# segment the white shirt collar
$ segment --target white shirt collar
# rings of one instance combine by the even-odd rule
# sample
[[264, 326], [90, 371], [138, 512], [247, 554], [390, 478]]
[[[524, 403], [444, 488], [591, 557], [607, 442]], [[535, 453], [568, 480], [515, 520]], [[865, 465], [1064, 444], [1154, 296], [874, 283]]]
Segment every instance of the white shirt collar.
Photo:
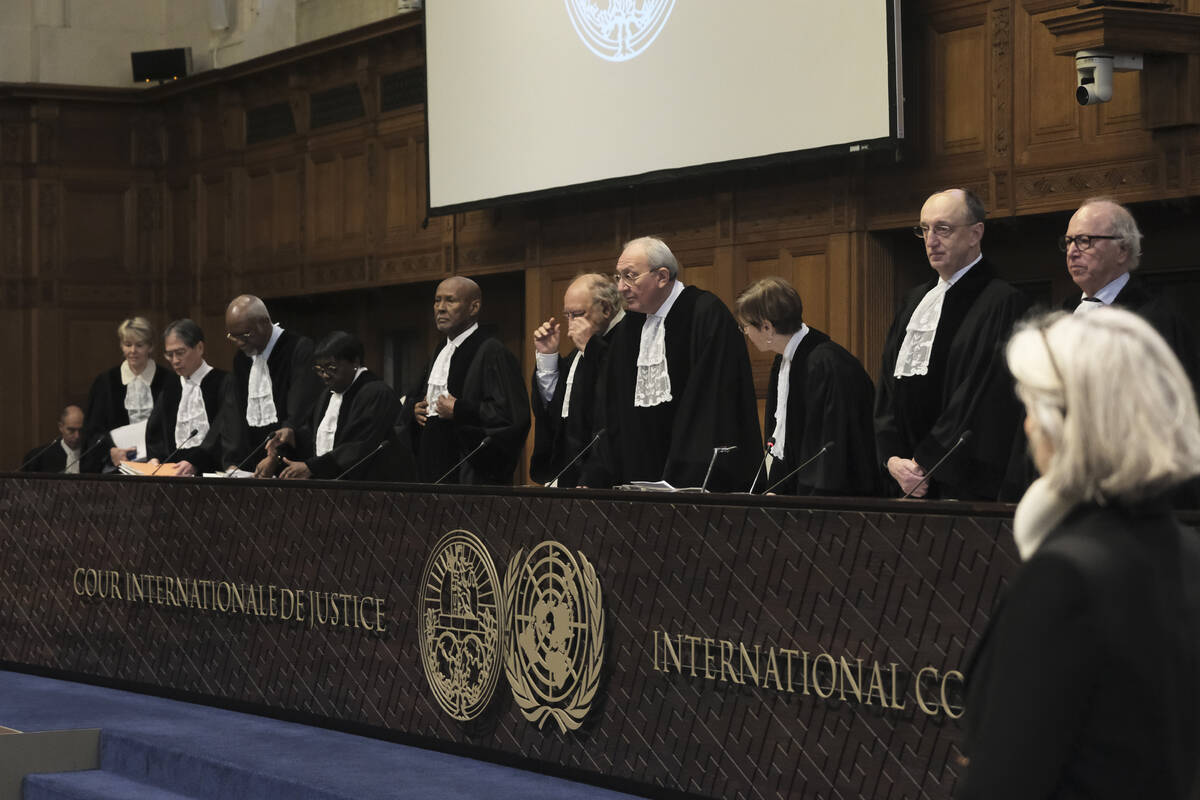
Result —
[[460, 347], [478, 328], [478, 323], [474, 323], [456, 337], [452, 339], [447, 338], [448, 343], [453, 345], [456, 348]]
[[982, 253], [974, 259], [974, 260], [954, 273], [949, 280], [945, 282], [952, 286], [959, 280], [974, 266], [982, 260]]
[[683, 291], [685, 287], [681, 280], [676, 279], [672, 288], [667, 298], [656, 311], [646, 316], [655, 316], [665, 320], [675, 302]]
[[273, 326], [271, 337], [267, 345], [264, 349], [261, 354], [264, 360], [268, 359], [274, 348], [284, 329], [276, 322]]
[[607, 336], [624, 317], [625, 313], [624, 309], [618, 309], [617, 313], [609, 323], [606, 328], [603, 335]]
[[202, 364], [193, 372], [191, 376], [186, 378], [180, 375], [181, 385], [185, 385], [189, 383], [199, 386], [207, 375], [214, 368], [202, 359]]
[[807, 325], [802, 323], [801, 328], [791, 336], [783, 354], [783, 359], [789, 362], [792, 360], [799, 345], [810, 329]]
[[[1092, 296], [1106, 305], [1111, 305], [1122, 290], [1130, 280], [1130, 273], [1126, 272], [1109, 283], [1100, 289]], [[1082, 293], [1081, 299], [1088, 297], [1087, 293]]]
[[136, 375], [132, 370], [127, 361], [122, 361], [120, 369], [122, 384], [127, 385], [136, 378], [141, 378], [148, 386], [152, 383], [156, 370], [156, 364], [152, 359], [147, 362], [147, 365], [140, 375]]
[[351, 387], [352, 387], [362, 373], [366, 371], [367, 367], [361, 366], [355, 370], [356, 371], [353, 379], [343, 392], [338, 392], [331, 389], [331, 393], [335, 395], [341, 395]]

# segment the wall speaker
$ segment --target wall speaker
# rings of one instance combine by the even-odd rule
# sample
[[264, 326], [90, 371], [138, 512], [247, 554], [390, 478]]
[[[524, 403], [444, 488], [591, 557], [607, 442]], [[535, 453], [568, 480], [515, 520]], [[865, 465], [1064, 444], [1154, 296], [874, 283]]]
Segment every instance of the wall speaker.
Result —
[[181, 79], [192, 72], [192, 52], [190, 47], [136, 52], [130, 54], [134, 81], [139, 83], [155, 81], [166, 82]]

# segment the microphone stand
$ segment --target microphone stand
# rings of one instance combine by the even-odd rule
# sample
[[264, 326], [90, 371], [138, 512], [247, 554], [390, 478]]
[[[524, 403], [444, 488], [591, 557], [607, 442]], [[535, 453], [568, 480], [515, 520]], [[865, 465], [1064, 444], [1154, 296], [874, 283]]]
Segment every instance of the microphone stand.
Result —
[[774, 489], [794, 476], [804, 469], [823, 455], [830, 449], [834, 447], [835, 442], [831, 440], [823, 445], [820, 450], [796, 468], [779, 480], [764, 490], [764, 494], [770, 493]]
[[555, 488], [562, 488], [557, 486], [557, 481], [577, 462], [587, 453], [606, 432], [606, 429], [602, 429], [597, 432], [589, 443], [566, 465], [546, 485], [555, 484]]
[[952, 454], [972, 436], [972, 432], [968, 430], [963, 433], [959, 439], [933, 467], [927, 472], [913, 489], [903, 495], [901, 499], [909, 499], [921, 486], [926, 484], [931, 478], [934, 473]]
[[64, 474], [69, 469], [76, 464], [82, 462], [84, 458], [97, 448], [101, 444], [105, 442], [107, 437], [103, 436], [80, 454], [80, 456], [65, 466], [60, 474]]
[[20, 466], [17, 471], [20, 472], [35, 461], [48, 451], [61, 442], [61, 437], [58, 437], [49, 444], [38, 451], [23, 463]]
[[381, 442], [365, 456], [357, 461], [344, 471], [334, 478], [334, 481], [340, 480], [348, 474], [375, 456], [379, 452], [386, 447], [390, 445], [390, 440], [385, 439]]
[[486, 446], [491, 443], [493, 437], [487, 436], [476, 447], [453, 466], [432, 485], [439, 485], [448, 477], [472, 457]]
[[185, 445], [198, 435], [199, 432], [197, 428], [193, 428], [188, 437], [168, 456], [166, 460], [160, 463], [150, 474], [151, 477], [157, 474], [159, 470], [183, 449]]
[[276, 432], [274, 431], [267, 435], [256, 447], [251, 450], [248, 454], [241, 462], [231, 469], [226, 471], [226, 475], [229, 476], [240, 470], [255, 454], [256, 456], [258, 450], [265, 448], [268, 443], [274, 437]]
[[753, 494], [758, 480], [762, 473], [766, 465], [766, 461], [775, 442], [774, 437], [767, 440], [762, 459], [758, 467], [748, 494]]
[[719, 455], [731, 452], [737, 449], [736, 445], [730, 446], [719, 446], [713, 448], [713, 453], [700, 489], [701, 492], [706, 492], [707, 485], [717, 458]]

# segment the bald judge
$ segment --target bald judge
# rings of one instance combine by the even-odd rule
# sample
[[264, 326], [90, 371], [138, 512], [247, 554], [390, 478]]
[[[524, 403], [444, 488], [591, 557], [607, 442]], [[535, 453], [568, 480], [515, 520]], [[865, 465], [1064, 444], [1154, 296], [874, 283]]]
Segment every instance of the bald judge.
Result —
[[264, 447], [266, 440], [282, 427], [298, 427], [309, 418], [323, 386], [312, 369], [314, 345], [310, 339], [286, 330], [272, 321], [266, 306], [260, 298], [250, 295], [240, 295], [227, 306], [225, 321], [228, 340], [238, 347], [223, 409], [223, 461], [227, 466], [254, 465], [256, 475], [274, 474], [282, 457], [293, 455], [285, 448], [275, 455], [268, 455]]
[[[936, 276], [909, 292], [887, 335], [876, 399], [875, 418], [877, 454], [889, 474], [894, 494], [962, 499], [997, 499], [1002, 489], [1022, 413], [1000, 351], [1014, 324], [1030, 306], [1024, 295], [997, 276], [995, 268], [982, 254], [985, 211], [976, 195], [961, 189], [949, 189], [928, 197], [913, 233], [924, 240], [925, 253]], [[946, 461], [934, 476], [927, 473], [945, 457]]]
[[628, 242], [617, 262], [617, 284], [628, 313], [615, 332], [604, 369], [602, 402], [596, 425], [606, 431], [582, 470], [581, 484], [591, 487], [605, 487], [635, 482], [664, 481], [677, 488], [702, 486], [715, 448], [736, 448], [722, 454], [716, 462], [707, 488], [732, 492], [748, 488], [762, 454], [756, 404], [747, 349], [739, 328], [727, 307], [713, 294], [681, 283], [677, 259], [661, 238], [643, 237]]
[[435, 482], [440, 479], [449, 484], [510, 485], [530, 426], [529, 400], [517, 359], [495, 338], [481, 330], [478, 321], [483, 299], [478, 284], [465, 277], [451, 277], [438, 284], [434, 300], [434, 321], [439, 334], [446, 338], [418, 386], [410, 393], [405, 415], [414, 423], [409, 426], [420, 481]]

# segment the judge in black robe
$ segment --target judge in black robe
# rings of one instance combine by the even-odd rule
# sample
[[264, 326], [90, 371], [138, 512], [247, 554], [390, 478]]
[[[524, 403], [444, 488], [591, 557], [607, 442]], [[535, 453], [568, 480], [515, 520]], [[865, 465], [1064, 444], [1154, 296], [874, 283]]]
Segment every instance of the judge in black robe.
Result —
[[[1132, 215], [1125, 207], [1104, 198], [1085, 201], [1070, 220], [1066, 237], [1059, 243], [1065, 248], [1068, 272], [1083, 294], [1070, 297], [1062, 305], [1066, 311], [1082, 313], [1105, 304], [1123, 307], [1141, 316], [1161, 335], [1179, 359], [1195, 391], [1200, 392], [1200, 344], [1195, 327], [1183, 316], [1171, 298], [1154, 293], [1135, 271], [1140, 263], [1142, 236]], [[1086, 248], [1080, 246], [1081, 241], [1088, 243]]]
[[58, 422], [59, 436], [50, 443], [36, 448], [28, 452], [22, 460], [20, 471], [34, 473], [62, 473], [73, 466], [72, 472], [84, 472], [82, 461], [83, 451], [83, 441], [84, 413], [80, 407], [73, 405], [67, 405], [60, 414]]
[[[103, 372], [93, 381], [86, 404], [84, 436], [85, 446], [85, 472], [96, 472], [113, 468], [117, 461], [130, 457], [129, 453], [116, 448], [109, 433], [114, 429], [147, 419], [169, 377], [166, 371], [158, 367], [153, 360], [154, 334], [149, 321], [141, 317], [133, 317], [123, 321], [118, 327], [118, 336], [124, 358], [123, 363]], [[149, 383], [151, 404], [138, 409], [133, 420], [126, 406], [128, 384], [136, 379]]]
[[[678, 263], [665, 243], [651, 236], [628, 242], [617, 263], [618, 286], [628, 313], [615, 332], [603, 375], [601, 411], [595, 424], [606, 431], [582, 470], [581, 484], [591, 487], [606, 487], [638, 481], [664, 481], [677, 488], [702, 487], [716, 448], [735, 447], [716, 458], [707, 488], [719, 491], [747, 490], [760, 459], [758, 417], [746, 344], [729, 310], [714, 294], [692, 287], [684, 287], [678, 279]], [[665, 375], [654, 339], [662, 335]], [[669, 378], [670, 400], [660, 390]], [[656, 363], [638, 368], [639, 357]], [[644, 330], [648, 332], [645, 349], [642, 344]], [[644, 376], [639, 391], [639, 368]]]
[[[205, 361], [205, 340], [203, 331], [197, 323], [187, 318], [171, 322], [164, 331], [164, 354], [177, 376], [168, 380], [148, 422], [146, 434], [147, 452], [150, 458], [161, 462], [170, 461], [179, 465], [177, 474], [188, 475], [219, 469], [221, 459], [219, 418], [229, 377], [228, 371], [212, 367]], [[198, 436], [178, 441], [176, 428], [184, 391], [183, 382], [194, 378], [200, 372], [200, 388], [205, 418], [202, 424], [197, 423]]]
[[[859, 361], [824, 333], [803, 323], [802, 300], [794, 288], [781, 278], [765, 278], [749, 286], [736, 300], [736, 314], [747, 337], [758, 350], [775, 352], [766, 399], [764, 440], [772, 456], [769, 474], [758, 483], [758, 490], [768, 489], [778, 494], [873, 495], [879, 492], [879, 474], [876, 463], [872, 412], [875, 387]], [[782, 437], [779, 433], [779, 383], [786, 359], [788, 373]]]
[[[580, 276], [569, 286], [564, 296], [564, 314], [568, 319], [568, 335], [577, 346], [564, 357], [559, 355], [560, 325], [552, 316], [534, 332], [537, 364], [531, 386], [531, 406], [534, 424], [534, 445], [530, 463], [530, 475], [536, 482], [549, 483], [562, 471], [556, 485], [570, 487], [578, 484], [581, 459], [576, 460], [593, 440], [596, 428], [594, 424], [599, 381], [614, 331], [624, 316], [619, 293], [610, 277], [594, 273]], [[546, 399], [547, 383], [552, 387]], [[563, 415], [564, 404], [568, 414]]]
[[[399, 444], [396, 428], [400, 411], [400, 400], [390, 386], [362, 365], [364, 350], [357, 338], [343, 331], [334, 331], [319, 343], [314, 353], [315, 369], [326, 385], [309, 421], [295, 430], [284, 428], [275, 436], [278, 441], [287, 441], [295, 446], [296, 458], [283, 458], [285, 466], [280, 477], [381, 481], [413, 481], [415, 466], [410, 452]], [[327, 424], [326, 416], [336, 398], [337, 406], [332, 441], [323, 446], [322, 428]]]
[[481, 330], [477, 322], [482, 300], [478, 285], [468, 278], [454, 277], [442, 281], [436, 290], [434, 306], [436, 328], [447, 339], [412, 392], [405, 413], [420, 481], [435, 482], [445, 475], [444, 484], [510, 485], [530, 426], [529, 398], [517, 359], [496, 339]]
[[[268, 456], [264, 446], [277, 429], [301, 425], [312, 414], [321, 385], [312, 367], [313, 343], [309, 338], [284, 330], [272, 322], [265, 305], [258, 297], [243, 294], [231, 302], [226, 312], [227, 337], [240, 348], [236, 355], [222, 410], [222, 457], [224, 466], [253, 467], [256, 474], [261, 476], [280, 467], [278, 459], [292, 454], [285, 444], [274, 456]], [[259, 420], [253, 425], [248, 421], [249, 389], [254, 360], [261, 353], [266, 353], [266, 365], [270, 380], [270, 394], [274, 408], [273, 419]]]
[[[983, 208], [973, 196], [957, 189], [932, 195], [921, 211], [928, 258], [939, 276], [909, 292], [886, 337], [875, 407], [876, 450], [882, 466], [892, 475], [888, 490], [900, 495], [916, 487], [913, 496], [995, 500], [1002, 489], [1022, 416], [1001, 352], [1015, 322], [1030, 308], [1026, 297], [996, 275], [994, 267], [979, 254], [983, 230]], [[927, 361], [927, 373], [896, 377], [895, 373], [913, 313], [940, 281], [949, 281]], [[969, 431], [970, 435], [923, 486], [919, 482]]]

